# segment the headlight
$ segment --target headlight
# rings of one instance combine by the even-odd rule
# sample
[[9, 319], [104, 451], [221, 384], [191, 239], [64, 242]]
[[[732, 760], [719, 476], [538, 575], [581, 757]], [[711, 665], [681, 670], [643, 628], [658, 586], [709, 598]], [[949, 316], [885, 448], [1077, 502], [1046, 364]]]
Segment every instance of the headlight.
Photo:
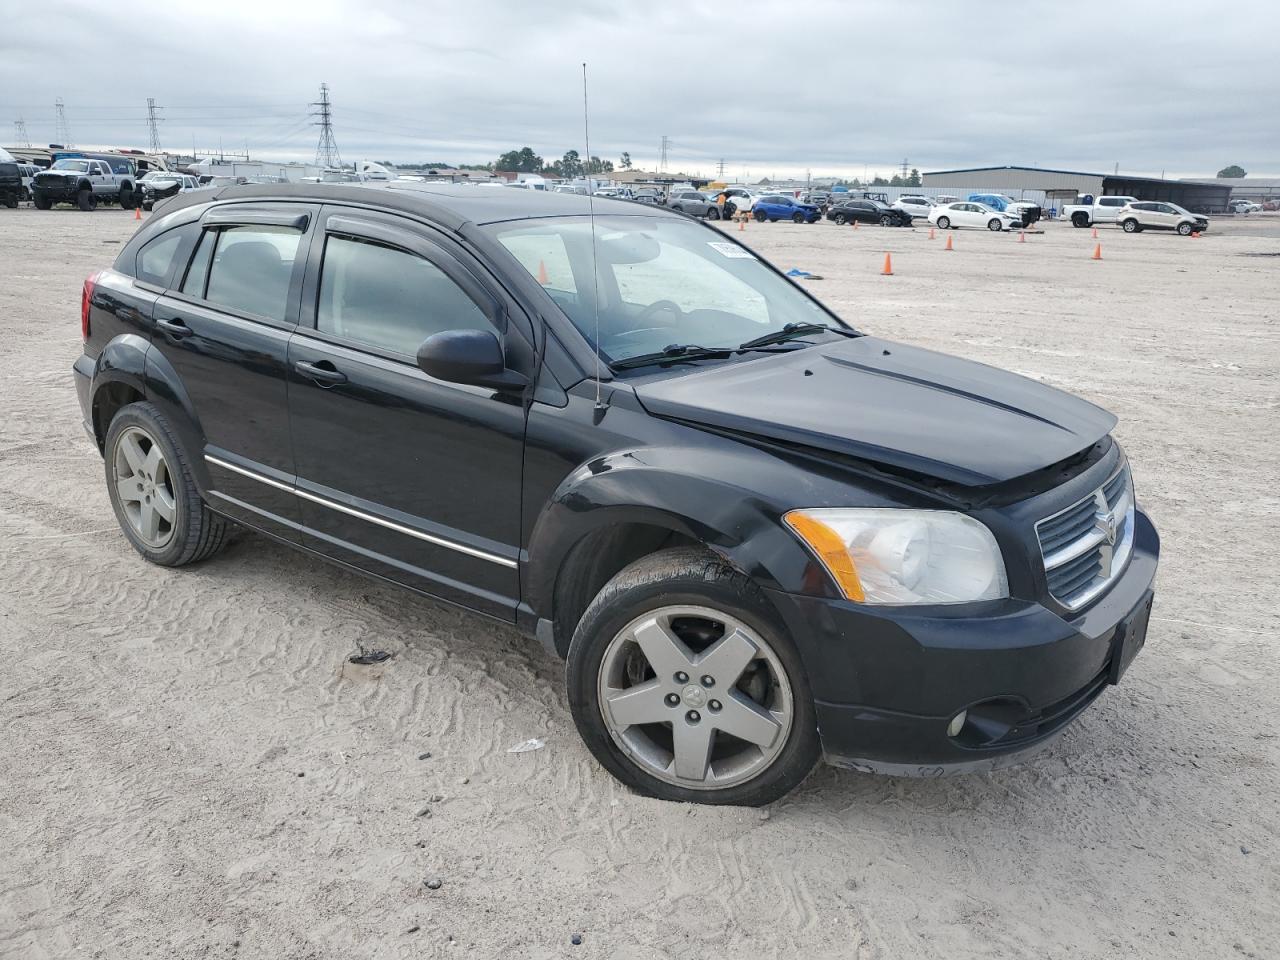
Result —
[[840, 587], [847, 599], [872, 604], [950, 604], [1008, 597], [1008, 583], [1002, 556], [990, 530], [978, 521], [956, 512], [923, 510], [836, 508], [796, 510], [785, 515], [784, 521], [814, 553]]

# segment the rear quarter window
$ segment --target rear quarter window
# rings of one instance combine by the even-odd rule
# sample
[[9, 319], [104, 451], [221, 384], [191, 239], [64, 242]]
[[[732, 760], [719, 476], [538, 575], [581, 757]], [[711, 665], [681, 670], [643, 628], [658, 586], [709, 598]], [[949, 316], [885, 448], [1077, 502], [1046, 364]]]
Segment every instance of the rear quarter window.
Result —
[[135, 271], [137, 279], [161, 286], [166, 286], [176, 256], [181, 246], [183, 235], [181, 230], [170, 230], [146, 243], [139, 251], [136, 258]]

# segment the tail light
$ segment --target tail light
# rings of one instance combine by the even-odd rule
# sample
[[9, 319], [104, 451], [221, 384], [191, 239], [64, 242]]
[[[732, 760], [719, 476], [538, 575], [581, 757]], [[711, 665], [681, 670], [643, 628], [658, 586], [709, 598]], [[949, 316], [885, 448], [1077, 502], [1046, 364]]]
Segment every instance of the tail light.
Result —
[[96, 285], [100, 272], [94, 272], [87, 277], [83, 284], [81, 308], [81, 318], [82, 338], [87, 341], [90, 334], [90, 316], [92, 300]]

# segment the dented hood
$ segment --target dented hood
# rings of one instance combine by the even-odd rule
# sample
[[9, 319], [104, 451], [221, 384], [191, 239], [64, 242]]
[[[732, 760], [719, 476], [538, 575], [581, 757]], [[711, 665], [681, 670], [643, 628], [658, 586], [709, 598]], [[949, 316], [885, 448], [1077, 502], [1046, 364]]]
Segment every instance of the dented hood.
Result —
[[971, 361], [871, 337], [861, 337], [639, 383], [635, 390], [644, 407], [654, 415], [844, 454], [965, 486], [982, 486], [1006, 481], [1036, 471], [1082, 451], [1109, 433], [1117, 421], [1111, 413], [1070, 394], [1026, 378]]

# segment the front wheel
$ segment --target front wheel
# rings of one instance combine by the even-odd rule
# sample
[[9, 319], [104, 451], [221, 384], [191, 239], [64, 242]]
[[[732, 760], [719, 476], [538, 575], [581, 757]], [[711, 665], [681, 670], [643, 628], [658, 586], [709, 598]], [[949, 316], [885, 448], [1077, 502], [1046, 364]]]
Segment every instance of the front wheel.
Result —
[[997, 218], [992, 218], [988, 223], [988, 229], [993, 232], [1000, 232], [1003, 228], [1002, 222]]
[[36, 209], [41, 210], [51, 210], [52, 202], [46, 195], [36, 192], [32, 192], [32, 201]]
[[1129, 219], [1124, 221], [1122, 224], [1122, 228], [1125, 233], [1130, 233], [1130, 234], [1139, 232], [1140, 226], [1136, 220]]
[[848, 218], [843, 214], [836, 214], [833, 218], [833, 222], [837, 225], [842, 226], [848, 224]]
[[1177, 232], [1183, 236], [1189, 236], [1193, 231], [1192, 224], [1183, 222], [1177, 226]]
[[126, 187], [121, 189], [119, 196], [119, 204], [122, 209], [132, 209], [137, 205], [134, 192], [131, 188]]
[[797, 213], [792, 216], [792, 222], [799, 224], [803, 224], [806, 219], [805, 215], [801, 213]]
[[80, 210], [86, 212], [94, 210], [97, 204], [97, 197], [89, 188], [82, 188], [77, 193], [76, 203]]
[[701, 548], [674, 548], [643, 558], [614, 577], [594, 599], [576, 629], [568, 654], [567, 680], [571, 710], [580, 734], [593, 754], [615, 777], [643, 794], [674, 801], [757, 806], [779, 799], [802, 781], [819, 758], [819, 742], [811, 693], [797, 652], [777, 614], [752, 580]]
[[188, 459], [166, 418], [149, 402], [136, 402], [123, 407], [114, 417], [106, 434], [104, 457], [108, 493], [119, 524], [130, 543], [145, 559], [158, 565], [176, 567], [202, 560], [216, 553], [224, 545], [228, 523], [207, 508], [195, 484]]
[[885, 214], [880, 216], [879, 223], [881, 227], [889, 227], [893, 225], [894, 221], [893, 217], [887, 214]]
[[706, 216], [708, 220], [717, 221], [721, 219], [719, 208], [714, 206], [708, 208]]
[[944, 230], [949, 229], [951, 225], [949, 218], [945, 216], [938, 217], [937, 224], [938, 228]]
[[755, 220], [762, 223], [767, 219], [766, 214], [762, 211], [756, 211], [753, 215]]

